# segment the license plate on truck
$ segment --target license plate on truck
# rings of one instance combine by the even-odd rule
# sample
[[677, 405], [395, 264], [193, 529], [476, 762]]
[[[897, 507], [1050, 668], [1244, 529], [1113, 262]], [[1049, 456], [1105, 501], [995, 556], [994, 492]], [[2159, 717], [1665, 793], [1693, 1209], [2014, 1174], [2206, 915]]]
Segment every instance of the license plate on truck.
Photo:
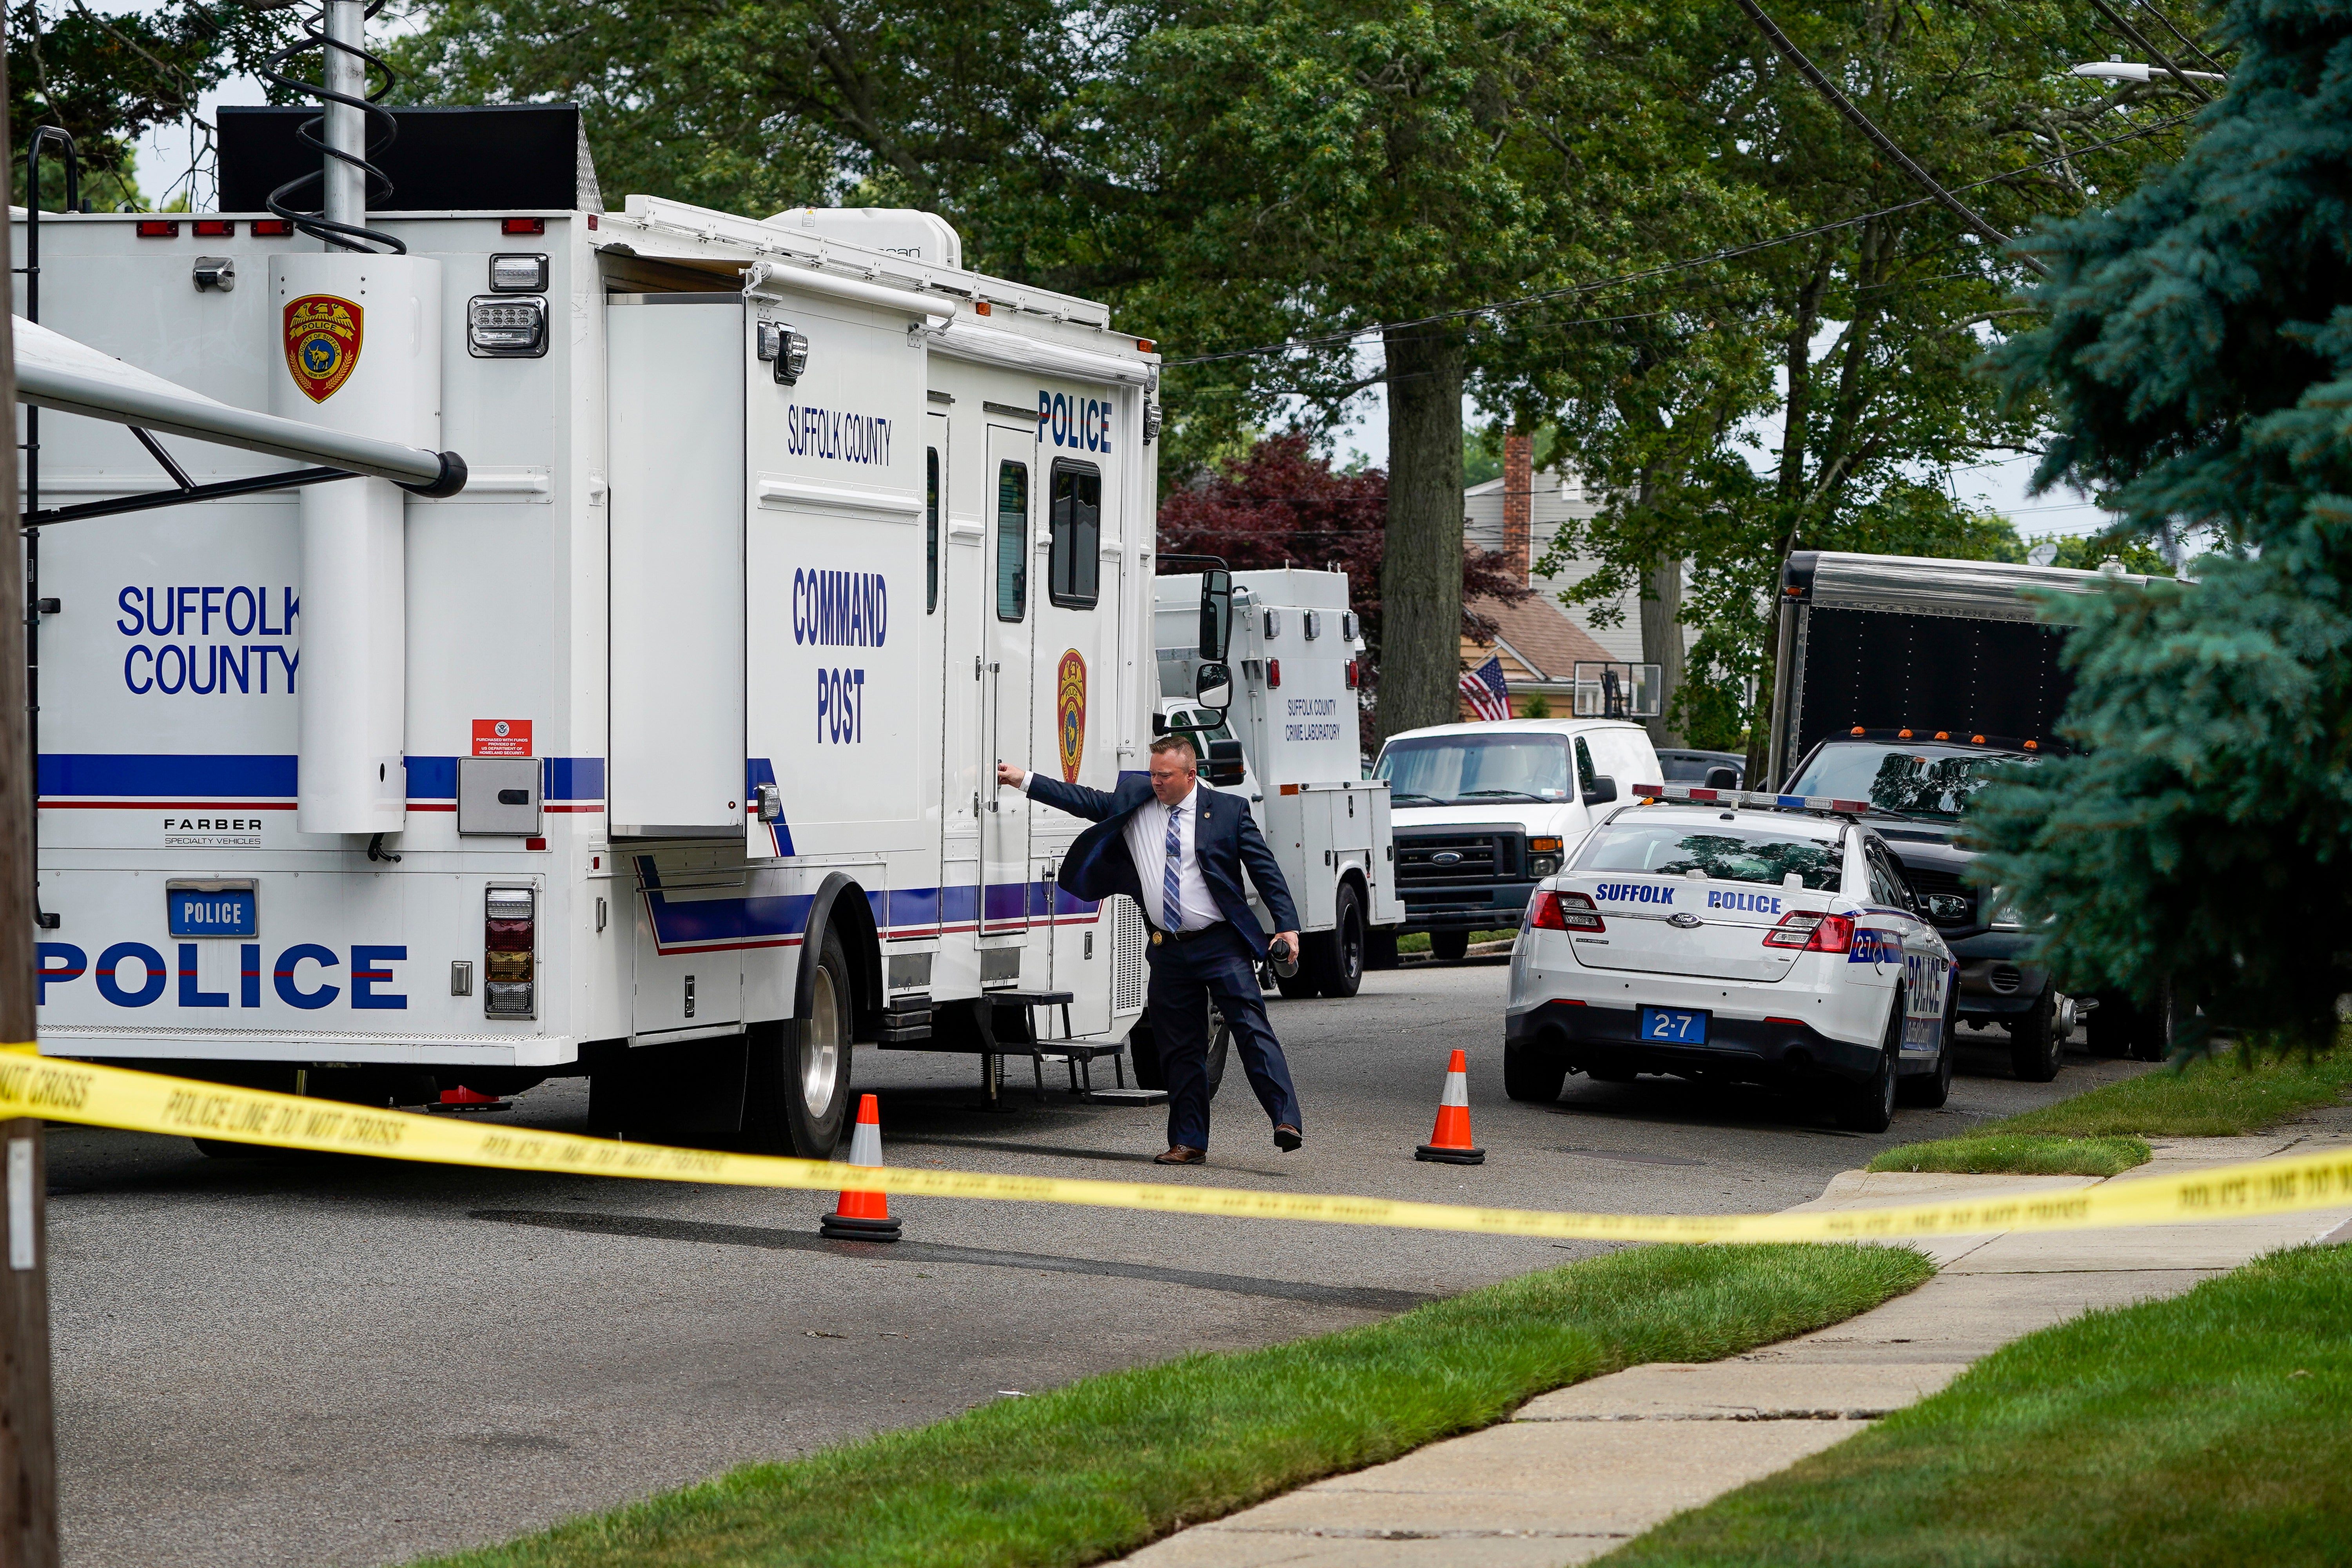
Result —
[[1708, 1013], [1702, 1011], [1674, 1010], [1645, 1006], [1639, 1009], [1639, 1031], [1643, 1041], [1678, 1044], [1706, 1044], [1707, 1037]]
[[174, 937], [249, 937], [257, 935], [257, 893], [252, 881], [175, 881], [166, 885], [168, 933]]

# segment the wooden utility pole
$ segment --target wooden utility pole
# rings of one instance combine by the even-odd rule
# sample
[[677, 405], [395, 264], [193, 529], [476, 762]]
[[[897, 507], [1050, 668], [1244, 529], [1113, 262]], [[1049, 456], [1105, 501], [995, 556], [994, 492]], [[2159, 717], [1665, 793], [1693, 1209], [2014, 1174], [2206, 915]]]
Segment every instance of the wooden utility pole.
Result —
[[[0, 1568], [55, 1568], [58, 1562], [50, 1353], [46, 1282], [45, 1168], [42, 1123], [37, 1117], [0, 1121], [0, 1221], [5, 1221], [5, 1258], [0, 1258]], [[22, 658], [0, 655], [0, 1045], [28, 1043], [36, 1038], [33, 941], [35, 776], [28, 747], [26, 669]], [[23, 626], [26, 612], [22, 549], [0, 549], [0, 626]], [[13, 411], [16, 399], [12, 313], [0, 313], [0, 407]], [[0, 502], [8, 517], [19, 517], [17, 452], [14, 440], [0, 444]], [[0, 117], [0, 195], [8, 194], [12, 165], [5, 119]], [[11, 228], [0, 223], [0, 268], [13, 268]], [[6, 101], [5, 59], [0, 55], [0, 101]], [[16, 639], [0, 639], [0, 647], [17, 647]]]

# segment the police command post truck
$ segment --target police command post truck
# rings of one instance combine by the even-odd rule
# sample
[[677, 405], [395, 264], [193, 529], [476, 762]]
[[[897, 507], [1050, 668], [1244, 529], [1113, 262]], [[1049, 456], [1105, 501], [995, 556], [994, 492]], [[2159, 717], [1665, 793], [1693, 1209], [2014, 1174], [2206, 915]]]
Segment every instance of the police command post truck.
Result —
[[[1287, 569], [1230, 573], [1232, 614], [1223, 648], [1201, 648], [1198, 607], [1211, 577], [1200, 572], [1161, 575], [1156, 583], [1156, 636], [1161, 726], [1194, 734], [1211, 783], [1244, 795], [1279, 864], [1300, 916], [1303, 949], [1297, 973], [1276, 978], [1286, 997], [1352, 997], [1360, 987], [1372, 932], [1403, 919], [1395, 887], [1387, 783], [1360, 776], [1358, 695], [1364, 648], [1345, 573]], [[1234, 679], [1231, 707], [1222, 713], [1202, 710], [1194, 700], [1203, 662], [1229, 667]]]
[[[368, 205], [331, 154], [323, 216], [271, 184], [303, 159], [289, 110], [253, 110], [224, 125], [221, 214], [50, 216], [42, 223], [43, 323], [163, 399], [175, 384], [213, 404], [464, 455], [467, 482], [440, 499], [329, 468], [293, 472], [248, 452], [52, 414], [40, 427], [39, 1023], [42, 1050], [379, 1104], [517, 1091], [548, 1076], [587, 1074], [598, 1128], [745, 1131], [770, 1148], [828, 1155], [851, 1102], [851, 1042], [978, 1054], [992, 1090], [1000, 1055], [1065, 1037], [1114, 1049], [1145, 1000], [1140, 914], [1070, 900], [1052, 874], [1077, 824], [993, 786], [998, 757], [1106, 789], [1140, 760], [1160, 693], [1151, 647], [1156, 356], [1089, 302], [971, 271], [949, 225], [923, 212], [801, 210], [753, 219], [640, 195], [600, 212], [573, 110], [401, 110], [398, 198]], [[360, 149], [360, 110], [332, 110], [329, 142]], [[358, 7], [336, 0], [328, 21], [356, 38]]]

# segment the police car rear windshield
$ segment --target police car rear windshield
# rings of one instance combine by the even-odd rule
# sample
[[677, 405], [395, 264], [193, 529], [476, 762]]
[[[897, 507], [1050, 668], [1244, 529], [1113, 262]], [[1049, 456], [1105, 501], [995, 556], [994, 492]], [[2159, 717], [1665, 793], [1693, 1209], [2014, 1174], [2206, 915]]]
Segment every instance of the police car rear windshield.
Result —
[[1701, 870], [1712, 879], [1778, 885], [1794, 872], [1807, 890], [1836, 891], [1843, 870], [1840, 837], [1732, 824], [1701, 826], [1635, 819], [1607, 824], [1591, 835], [1573, 868], [1576, 873], [1615, 872], [1675, 876]]
[[1784, 793], [1869, 801], [1874, 810], [1900, 816], [1956, 821], [1970, 798], [2005, 767], [2031, 764], [2035, 759], [2012, 752], [1989, 753], [1980, 748], [1929, 744], [1843, 742], [1825, 744], [1813, 754], [1804, 773]]
[[1569, 792], [1570, 757], [1566, 741], [1558, 735], [1520, 732], [1485, 736], [1437, 736], [1393, 741], [1382, 752], [1372, 776], [1390, 780], [1393, 803], [1412, 805], [1564, 800]]

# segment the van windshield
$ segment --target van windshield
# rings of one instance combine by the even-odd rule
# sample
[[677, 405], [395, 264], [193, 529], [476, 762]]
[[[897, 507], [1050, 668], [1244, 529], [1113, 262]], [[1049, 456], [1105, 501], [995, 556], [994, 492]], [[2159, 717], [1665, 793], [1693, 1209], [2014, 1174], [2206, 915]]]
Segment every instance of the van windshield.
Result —
[[1577, 873], [1609, 872], [1674, 875], [1700, 871], [1713, 879], [1778, 885], [1792, 872], [1810, 891], [1836, 891], [1842, 882], [1843, 860], [1840, 837], [1728, 825], [1724, 826], [1636, 820], [1607, 824], [1590, 836], [1572, 869]]
[[1567, 799], [1570, 784], [1570, 756], [1565, 738], [1557, 735], [1519, 732], [1496, 735], [1445, 735], [1394, 740], [1382, 752], [1372, 776], [1391, 781], [1392, 800], [1399, 803], [1454, 804], [1510, 800], [1552, 802]]
[[1982, 748], [1843, 742], [1824, 744], [1811, 756], [1802, 776], [1786, 789], [1788, 794], [1868, 801], [1874, 810], [1900, 816], [1958, 820], [1969, 799], [2008, 765], [2032, 765], [2037, 759], [2013, 752], [1987, 752]]

